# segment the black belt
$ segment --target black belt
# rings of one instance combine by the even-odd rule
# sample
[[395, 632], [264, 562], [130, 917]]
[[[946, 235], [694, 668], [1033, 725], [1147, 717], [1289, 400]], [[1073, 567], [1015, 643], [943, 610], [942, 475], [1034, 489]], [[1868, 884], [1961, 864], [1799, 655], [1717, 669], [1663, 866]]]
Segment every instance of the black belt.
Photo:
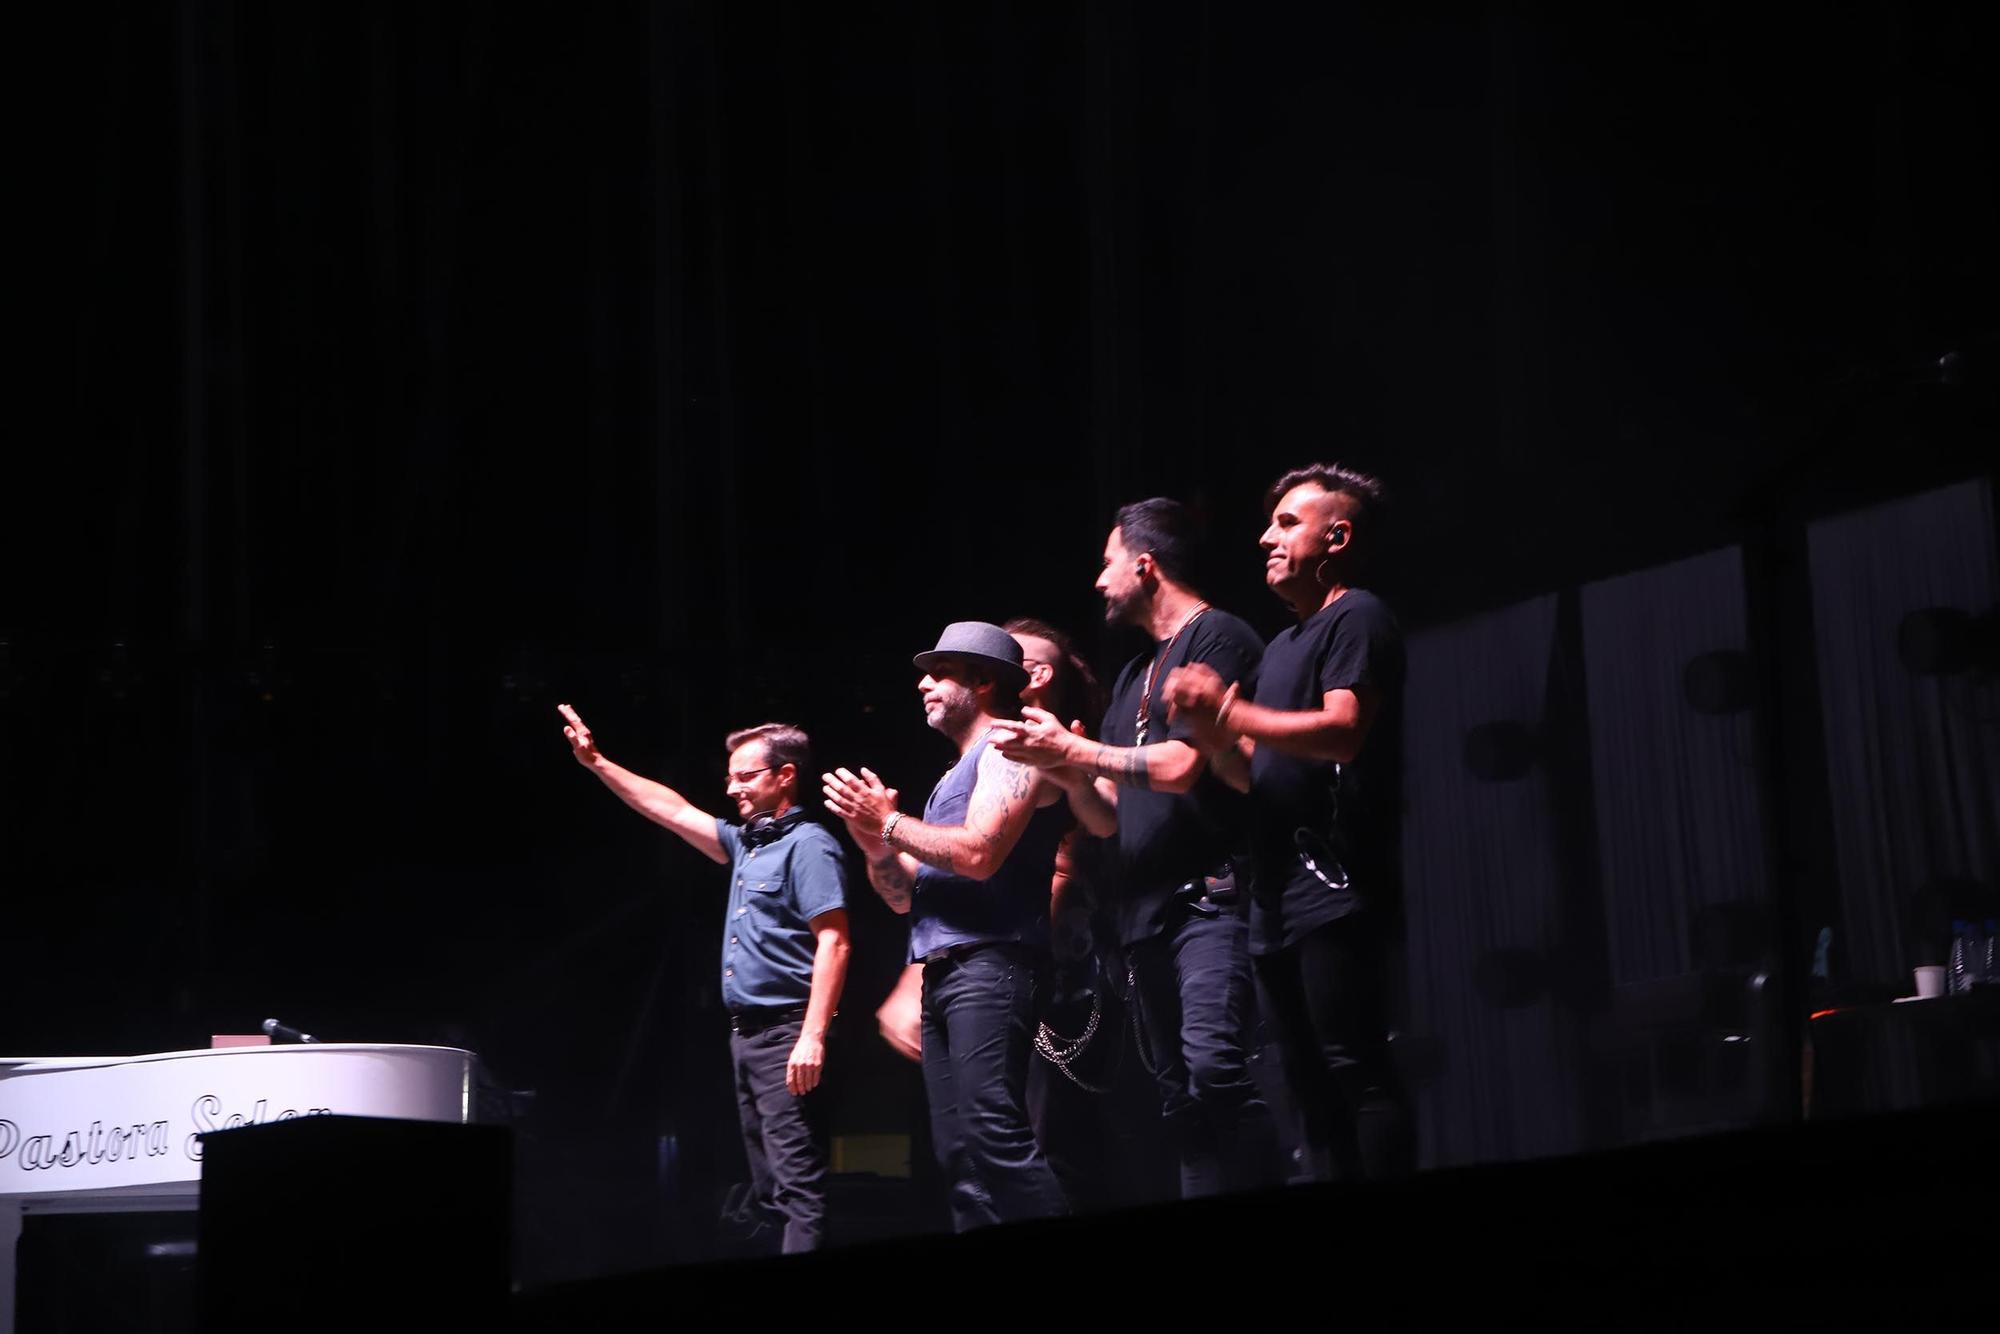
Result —
[[1011, 948], [1025, 950], [1029, 948], [1024, 942], [1011, 940], [987, 940], [947, 946], [922, 956], [916, 962], [924, 964], [936, 963], [967, 956], [977, 951], [992, 948]]
[[739, 1035], [752, 1033], [784, 1023], [801, 1020], [806, 1016], [807, 1006], [801, 1005], [790, 1007], [753, 1007], [731, 1012], [731, 1031]]

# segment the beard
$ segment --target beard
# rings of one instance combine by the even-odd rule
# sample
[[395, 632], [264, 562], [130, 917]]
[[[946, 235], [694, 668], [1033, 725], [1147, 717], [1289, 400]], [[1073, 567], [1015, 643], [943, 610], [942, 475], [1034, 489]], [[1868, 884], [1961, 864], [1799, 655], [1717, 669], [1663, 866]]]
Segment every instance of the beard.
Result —
[[1122, 593], [1106, 592], [1105, 597], [1104, 620], [1107, 625], [1117, 625], [1126, 623], [1132, 620], [1132, 615], [1139, 596], [1135, 590]]
[[937, 697], [935, 702], [926, 705], [926, 721], [933, 729], [950, 736], [959, 736], [978, 713], [977, 697], [972, 691], [954, 682], [940, 683], [934, 693]]

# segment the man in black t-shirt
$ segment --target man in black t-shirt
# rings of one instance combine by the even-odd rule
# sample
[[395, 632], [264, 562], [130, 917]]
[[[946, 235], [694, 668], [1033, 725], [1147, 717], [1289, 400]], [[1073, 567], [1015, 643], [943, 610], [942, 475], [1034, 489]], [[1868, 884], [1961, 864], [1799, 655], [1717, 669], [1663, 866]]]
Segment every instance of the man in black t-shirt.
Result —
[[1191, 585], [1192, 526], [1181, 505], [1154, 498], [1123, 507], [1108, 538], [1097, 586], [1106, 601], [1107, 621], [1142, 628], [1153, 642], [1120, 672], [1097, 742], [1072, 733], [1054, 716], [1030, 708], [1019, 723], [1003, 723], [994, 743], [1004, 755], [1044, 767], [1071, 767], [1096, 779], [1090, 790], [1117, 812], [1111, 909], [1136, 980], [1141, 1031], [1158, 1083], [1164, 1117], [1179, 1151], [1182, 1195], [1192, 1197], [1267, 1184], [1276, 1168], [1269, 1113], [1249, 1073], [1245, 1044], [1252, 1002], [1245, 916], [1231, 858], [1246, 847], [1245, 801], [1211, 775], [1186, 726], [1169, 718], [1164, 686], [1171, 671], [1199, 663], [1237, 679], [1254, 669], [1263, 645], [1254, 631], [1237, 617], [1208, 605]]
[[1403, 1175], [1414, 1166], [1407, 1102], [1389, 1055], [1382, 960], [1398, 902], [1401, 706], [1405, 665], [1402, 635], [1384, 602], [1356, 582], [1378, 539], [1381, 486], [1375, 479], [1335, 463], [1294, 470], [1279, 479], [1267, 494], [1266, 581], [1300, 619], [1269, 644], [1256, 671], [1232, 677], [1197, 663], [1177, 672], [1166, 688], [1174, 710], [1222, 777], [1249, 792], [1254, 809], [1251, 943], [1264, 1015], [1280, 1047], [1288, 1085], [1299, 1108], [1314, 1177], [1342, 1179]]

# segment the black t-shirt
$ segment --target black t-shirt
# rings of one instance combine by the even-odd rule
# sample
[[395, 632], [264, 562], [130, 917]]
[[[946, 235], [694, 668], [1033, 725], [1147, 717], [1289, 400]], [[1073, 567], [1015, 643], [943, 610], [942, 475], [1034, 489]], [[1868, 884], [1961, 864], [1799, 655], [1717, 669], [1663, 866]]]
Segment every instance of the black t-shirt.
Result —
[[1253, 697], [1260, 706], [1290, 711], [1321, 710], [1326, 691], [1366, 686], [1379, 692], [1381, 701], [1359, 755], [1349, 764], [1297, 758], [1260, 743], [1251, 765], [1254, 864], [1250, 951], [1260, 955], [1294, 944], [1313, 929], [1365, 906], [1390, 908], [1398, 891], [1401, 794], [1401, 712], [1406, 657], [1400, 629], [1386, 604], [1367, 590], [1354, 589], [1270, 641], [1256, 674]]
[[[1247, 801], [1205, 770], [1189, 793], [1174, 794], [1120, 785], [1118, 796], [1118, 856], [1112, 896], [1121, 938], [1126, 944], [1149, 938], [1163, 930], [1176, 889], [1193, 878], [1213, 872], [1247, 848]], [[1212, 607], [1196, 617], [1170, 646], [1156, 645], [1133, 659], [1119, 674], [1101, 730], [1102, 741], [1122, 748], [1136, 744], [1137, 717], [1150, 669], [1153, 684], [1148, 700], [1147, 745], [1191, 738], [1185, 723], [1171, 720], [1163, 689], [1172, 670], [1194, 662], [1208, 665], [1226, 682], [1248, 682], [1262, 652], [1261, 639], [1245, 621]]]

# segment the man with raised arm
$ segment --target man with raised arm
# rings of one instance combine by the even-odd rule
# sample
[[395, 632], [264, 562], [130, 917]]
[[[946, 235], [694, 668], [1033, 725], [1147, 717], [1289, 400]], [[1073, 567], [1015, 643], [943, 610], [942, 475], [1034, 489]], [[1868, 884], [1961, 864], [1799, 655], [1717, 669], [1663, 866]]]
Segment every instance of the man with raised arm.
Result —
[[716, 862], [730, 865], [730, 895], [723, 936], [721, 997], [731, 1016], [733, 1080], [753, 1192], [764, 1217], [782, 1222], [782, 1250], [788, 1252], [816, 1249], [823, 1239], [828, 1141], [822, 1084], [827, 1030], [841, 996], [850, 950], [842, 852], [833, 833], [809, 820], [797, 799], [801, 773], [809, 772], [809, 738], [795, 725], [768, 723], [731, 733], [726, 740], [728, 793], [743, 824], [735, 826], [701, 810], [673, 789], [617, 765], [601, 753], [591, 732], [570, 705], [563, 704], [564, 731], [576, 759], [627, 804]]

